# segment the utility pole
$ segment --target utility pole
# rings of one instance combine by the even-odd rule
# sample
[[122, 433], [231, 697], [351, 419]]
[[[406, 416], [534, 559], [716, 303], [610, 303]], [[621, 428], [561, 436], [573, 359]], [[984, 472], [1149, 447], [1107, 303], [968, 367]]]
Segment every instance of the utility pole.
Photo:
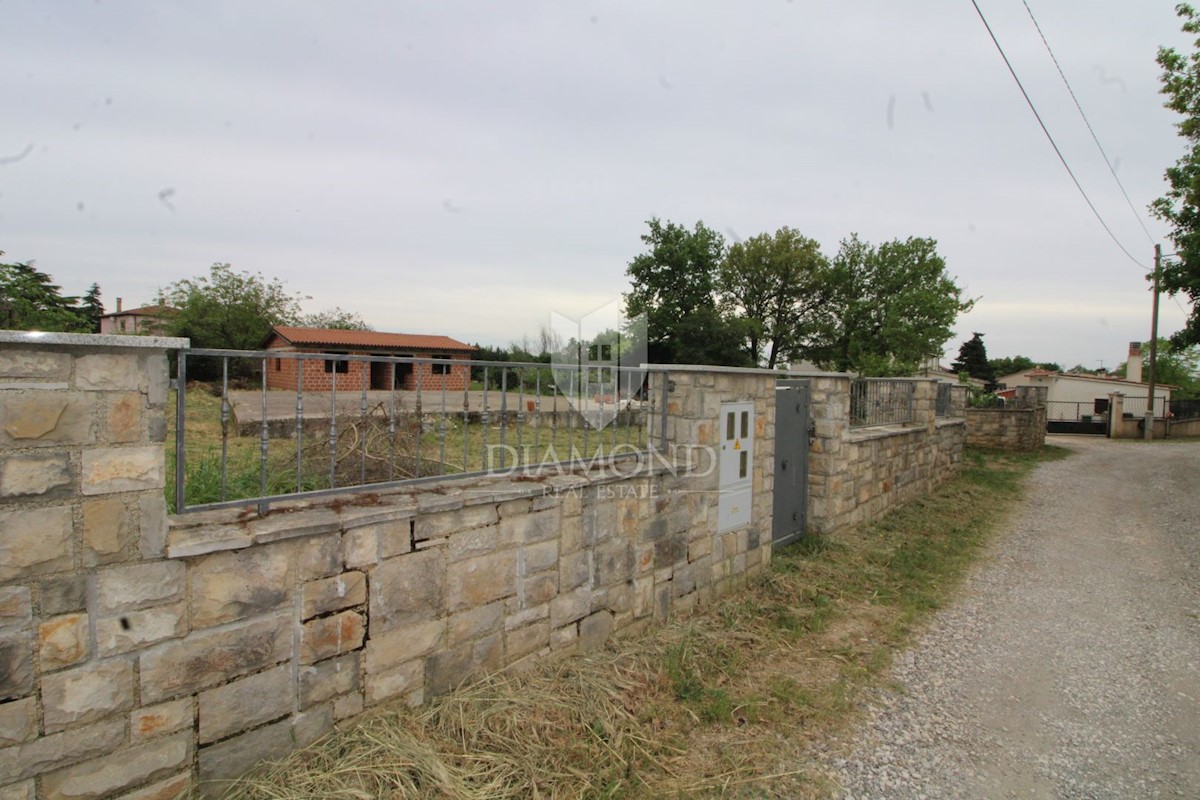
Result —
[[1161, 264], [1162, 255], [1161, 246], [1156, 243], [1153, 282], [1152, 323], [1150, 346], [1150, 355], [1148, 375], [1148, 390], [1147, 409], [1145, 413], [1145, 420], [1144, 441], [1151, 441], [1153, 437], [1157, 344]]

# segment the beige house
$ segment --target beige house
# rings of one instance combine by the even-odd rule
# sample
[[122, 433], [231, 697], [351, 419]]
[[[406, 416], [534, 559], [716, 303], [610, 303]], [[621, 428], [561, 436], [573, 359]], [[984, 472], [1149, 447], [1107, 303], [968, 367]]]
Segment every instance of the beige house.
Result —
[[116, 298], [116, 312], [103, 315], [100, 319], [100, 334], [129, 334], [162, 335], [165, 331], [172, 315], [178, 314], [178, 310], [172, 307], [160, 304], [124, 310], [122, 298]]
[[[1048, 390], [1048, 421], [1075, 421], [1087, 417], [1101, 418], [1105, 416], [1109, 395], [1118, 391], [1124, 395], [1124, 412], [1139, 417], [1145, 414], [1149, 388], [1143, 381], [1141, 342], [1131, 342], [1126, 366], [1126, 379], [1111, 376], [1054, 372], [1036, 369], [998, 377], [997, 382], [1009, 392], [1020, 386], [1046, 386]], [[1158, 384], [1155, 391], [1155, 417], [1165, 417], [1173, 386]]]

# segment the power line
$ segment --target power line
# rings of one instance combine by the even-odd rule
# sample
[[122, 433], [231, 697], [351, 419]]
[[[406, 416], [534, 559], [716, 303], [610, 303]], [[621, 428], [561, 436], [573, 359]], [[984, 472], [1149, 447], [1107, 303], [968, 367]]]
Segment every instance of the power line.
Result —
[[1077, 189], [1097, 219], [1113, 241], [1126, 256], [1143, 270], [1148, 269], [1124, 247], [1100, 214], [1071, 169], [1020, 80], [1007, 56], [986, 19], [976, 0], [971, 0], [973, 5], [1014, 80], [1063, 166], [1069, 174]]
[[1112, 163], [1097, 136], [1066, 76], [1028, 3], [1022, 0], [1023, 4], [1075, 105], [1086, 126], [1129, 207], [1148, 239], [1151, 245], [1156, 244], [1155, 240], [1148, 230], [1143, 218], [1132, 202], [1125, 188], [1116, 173]]

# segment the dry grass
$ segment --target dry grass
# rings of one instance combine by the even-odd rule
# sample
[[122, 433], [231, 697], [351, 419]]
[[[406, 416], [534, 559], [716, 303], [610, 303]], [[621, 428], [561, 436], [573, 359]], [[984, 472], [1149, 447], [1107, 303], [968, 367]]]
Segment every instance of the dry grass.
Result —
[[875, 524], [828, 538], [812, 537], [775, 555], [771, 570], [691, 617], [612, 644], [602, 653], [561, 657], [495, 675], [417, 708], [388, 707], [232, 787], [230, 798], [465, 798], [820, 797], [831, 791], [812, 757], [812, 746], [843, 730], [854, 719], [865, 688], [882, 680], [895, 649], [904, 645], [921, 621], [949, 598], [1010, 506], [1020, 497], [1022, 476], [1041, 458], [1062, 456], [1052, 448], [1038, 458], [969, 452], [963, 476]]

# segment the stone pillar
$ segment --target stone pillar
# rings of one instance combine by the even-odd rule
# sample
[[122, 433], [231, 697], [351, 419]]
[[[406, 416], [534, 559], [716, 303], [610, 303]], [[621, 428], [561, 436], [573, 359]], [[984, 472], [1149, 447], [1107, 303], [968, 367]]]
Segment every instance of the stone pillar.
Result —
[[810, 530], [820, 534], [830, 533], [841, 525], [840, 519], [854, 507], [853, 482], [845, 480], [847, 459], [850, 453], [850, 405], [851, 377], [844, 374], [831, 374], [811, 378], [810, 408], [815, 430], [815, 438], [809, 454], [809, 497], [808, 522]]
[[1124, 394], [1120, 392], [1113, 392], [1108, 395], [1109, 401], [1109, 411], [1108, 434], [1109, 438], [1121, 438], [1123, 425], [1123, 406]]
[[[46, 773], [42, 789], [49, 796], [74, 781], [99, 797], [146, 780], [138, 768], [165, 773], [190, 768], [190, 745], [177, 737], [164, 739], [135, 757], [105, 769], [106, 755], [127, 747], [127, 715], [133, 698], [134, 662], [108, 643], [129, 620], [108, 613], [119, 600], [94, 573], [163, 556], [167, 523], [164, 495], [168, 349], [187, 347], [187, 340], [115, 335], [50, 334], [0, 331], [0, 796], [33, 797], [34, 777]], [[139, 598], [165, 588], [148, 576], [125, 587]], [[88, 765], [95, 765], [98, 783], [92, 784]], [[182, 593], [182, 582], [168, 593]]]

